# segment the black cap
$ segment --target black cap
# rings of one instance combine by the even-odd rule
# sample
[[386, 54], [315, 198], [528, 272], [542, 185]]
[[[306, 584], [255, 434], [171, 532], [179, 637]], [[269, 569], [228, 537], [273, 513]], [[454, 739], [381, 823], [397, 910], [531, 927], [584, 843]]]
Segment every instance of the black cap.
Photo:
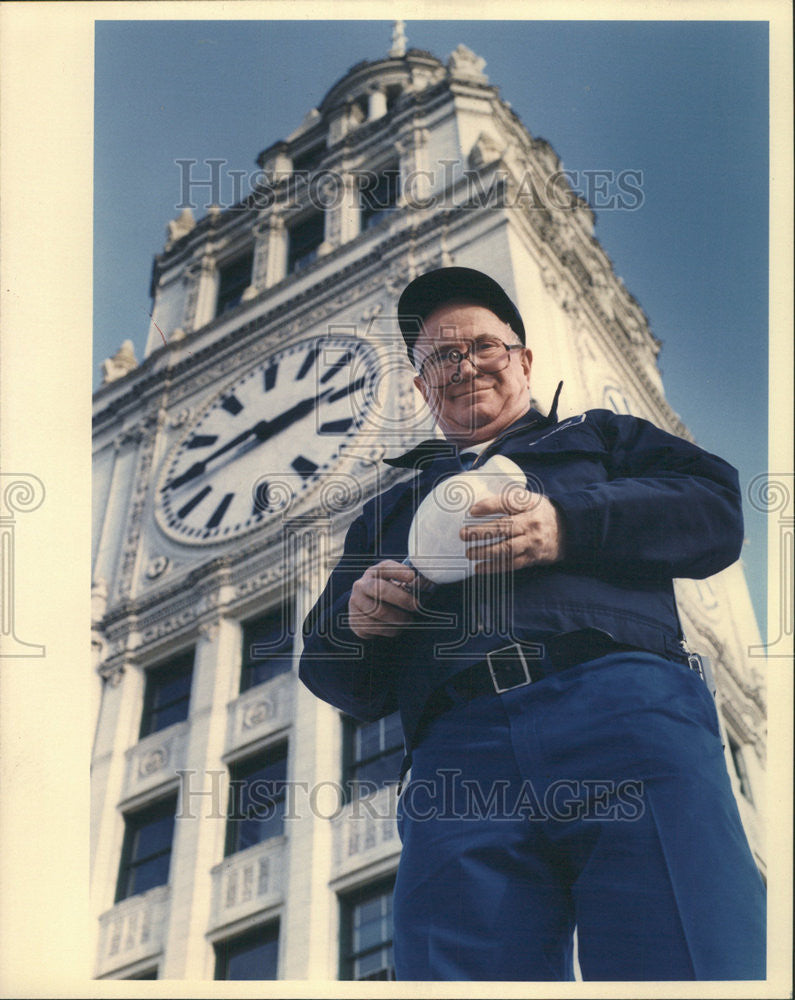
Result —
[[517, 308], [501, 286], [491, 277], [477, 270], [463, 267], [448, 267], [434, 270], [418, 276], [403, 290], [398, 303], [398, 319], [409, 357], [413, 364], [413, 347], [419, 335], [423, 320], [436, 309], [449, 302], [460, 299], [484, 306], [512, 328], [524, 345], [526, 341], [524, 325]]

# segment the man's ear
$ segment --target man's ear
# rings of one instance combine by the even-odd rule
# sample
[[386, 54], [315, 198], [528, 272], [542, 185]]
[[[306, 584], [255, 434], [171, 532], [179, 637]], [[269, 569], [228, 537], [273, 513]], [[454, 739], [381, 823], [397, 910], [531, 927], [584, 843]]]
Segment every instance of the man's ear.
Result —
[[532, 367], [533, 356], [532, 352], [529, 348], [525, 348], [521, 354], [522, 367], [526, 374], [529, 387], [530, 381], [530, 375]]

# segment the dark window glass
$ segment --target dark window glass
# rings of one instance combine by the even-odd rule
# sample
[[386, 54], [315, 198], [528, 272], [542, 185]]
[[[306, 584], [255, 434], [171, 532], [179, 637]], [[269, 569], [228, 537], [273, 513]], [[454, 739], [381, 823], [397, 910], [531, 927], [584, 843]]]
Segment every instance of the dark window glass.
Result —
[[153, 968], [132, 976], [124, 977], [128, 980], [154, 980], [158, 979], [158, 972], [157, 968]]
[[125, 816], [125, 831], [116, 897], [117, 902], [168, 882], [176, 806], [176, 799], [171, 798]]
[[343, 760], [344, 764], [343, 785], [347, 798], [355, 798], [359, 793], [366, 794], [391, 782], [397, 782], [404, 751], [403, 736], [399, 712], [373, 722], [360, 723], [348, 717], [344, 718], [343, 741]]
[[391, 112], [397, 103], [401, 95], [402, 91], [401, 86], [397, 85], [395, 86], [387, 87], [386, 93], [387, 99], [387, 111]]
[[277, 675], [291, 670], [294, 632], [292, 610], [292, 602], [287, 602], [265, 615], [243, 624], [243, 640], [241, 682], [240, 689], [241, 693], [256, 685], [266, 682]]
[[378, 173], [366, 173], [361, 177], [360, 185], [361, 227], [363, 231], [376, 225], [395, 209], [399, 193], [400, 176], [399, 169], [395, 167]]
[[231, 764], [230, 769], [230, 788], [225, 855], [230, 855], [283, 833], [287, 759], [287, 743], [269, 749], [265, 753]]
[[278, 921], [247, 932], [242, 935], [215, 944], [216, 965], [215, 980], [274, 980], [278, 978], [278, 952], [279, 930]]
[[159, 666], [151, 668], [146, 671], [144, 702], [140, 732], [140, 738], [187, 719], [189, 707], [194, 654], [192, 650]]
[[221, 267], [217, 300], [216, 305], [216, 316], [235, 307], [241, 302], [243, 293], [251, 283], [253, 259], [253, 254], [249, 253]]
[[341, 935], [340, 980], [395, 980], [392, 945], [393, 927], [392, 911], [393, 879], [341, 897]]
[[290, 227], [289, 232], [288, 265], [288, 273], [297, 272], [310, 265], [317, 257], [317, 251], [324, 239], [324, 216], [322, 212], [313, 214], [306, 219]]
[[300, 154], [293, 156], [292, 163], [294, 172], [308, 173], [314, 170], [319, 164], [324, 152], [325, 147], [322, 143]]

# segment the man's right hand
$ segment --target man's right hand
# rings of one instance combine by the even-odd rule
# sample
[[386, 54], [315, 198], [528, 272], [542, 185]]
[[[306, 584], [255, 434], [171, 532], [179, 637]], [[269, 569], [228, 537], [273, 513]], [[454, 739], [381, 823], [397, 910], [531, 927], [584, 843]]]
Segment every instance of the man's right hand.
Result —
[[396, 635], [407, 625], [414, 620], [413, 612], [418, 610], [418, 601], [412, 592], [400, 585], [409, 585], [417, 582], [418, 574], [413, 568], [393, 560], [385, 560], [368, 568], [353, 585], [348, 607], [350, 628], [359, 638], [388, 637]]

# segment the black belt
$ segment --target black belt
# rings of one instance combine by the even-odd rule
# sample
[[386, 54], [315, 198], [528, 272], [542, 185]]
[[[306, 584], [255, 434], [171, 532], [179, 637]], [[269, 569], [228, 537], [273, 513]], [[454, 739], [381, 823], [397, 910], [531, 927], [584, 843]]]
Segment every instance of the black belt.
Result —
[[[433, 692], [424, 707], [411, 744], [415, 747], [422, 738], [424, 728], [431, 720], [455, 707], [480, 696], [501, 694], [530, 684], [550, 675], [602, 656], [620, 652], [655, 652], [648, 649], [618, 642], [608, 633], [598, 629], [584, 629], [551, 637], [536, 643], [514, 643], [487, 654], [486, 659], [457, 673]], [[687, 665], [706, 681], [701, 657], [694, 653], [667, 651], [659, 654]], [[403, 758], [398, 785], [399, 795], [405, 776], [411, 765], [411, 747]]]
[[607, 654], [628, 651], [639, 651], [640, 647], [620, 643], [607, 633], [597, 629], [585, 629], [552, 637], [536, 643], [514, 643], [487, 654], [486, 659], [457, 673], [431, 695], [423, 711], [419, 728], [435, 717], [458, 705], [480, 696], [500, 694], [528, 685], [552, 674]]

